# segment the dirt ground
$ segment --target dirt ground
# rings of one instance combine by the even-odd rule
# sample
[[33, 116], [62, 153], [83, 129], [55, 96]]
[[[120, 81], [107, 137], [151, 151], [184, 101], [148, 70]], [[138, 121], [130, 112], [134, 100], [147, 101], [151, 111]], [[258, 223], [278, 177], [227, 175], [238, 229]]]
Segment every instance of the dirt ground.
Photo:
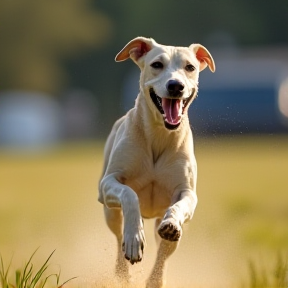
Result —
[[[287, 180], [288, 162], [288, 136], [234, 136], [203, 139], [196, 139], [195, 147], [198, 164], [198, 191], [199, 203], [192, 221], [185, 226], [179, 249], [169, 260], [167, 275], [167, 287], [200, 287], [213, 288], [238, 287], [247, 282], [248, 260], [255, 261], [260, 268], [271, 269], [279, 251], [288, 251], [288, 184]], [[91, 142], [92, 143], [67, 144], [45, 152], [27, 155], [13, 153], [5, 151], [0, 152], [0, 252], [7, 263], [13, 258], [13, 269], [23, 265], [35, 249], [40, 246], [34, 261], [40, 263], [56, 248], [50, 268], [57, 270], [60, 266], [63, 280], [77, 275], [80, 287], [122, 287], [114, 276], [114, 266], [116, 255], [116, 241], [105, 224], [101, 206], [97, 201], [97, 187], [103, 160], [102, 155], [103, 143]], [[153, 232], [153, 219], [145, 222], [146, 239], [148, 244], [142, 263], [131, 266], [131, 287], [143, 287], [155, 259], [156, 247]]]

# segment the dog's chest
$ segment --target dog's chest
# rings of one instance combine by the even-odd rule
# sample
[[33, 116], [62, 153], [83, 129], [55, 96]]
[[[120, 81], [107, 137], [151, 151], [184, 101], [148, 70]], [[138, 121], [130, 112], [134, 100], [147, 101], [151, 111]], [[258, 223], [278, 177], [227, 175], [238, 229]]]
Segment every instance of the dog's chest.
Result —
[[143, 217], [149, 218], [158, 217], [162, 217], [165, 212], [171, 203], [172, 192], [164, 185], [156, 180], [151, 182], [146, 186], [141, 188], [136, 192], [138, 195], [141, 213]]
[[170, 191], [163, 185], [157, 181], [153, 181], [152, 178], [150, 182], [149, 180], [145, 185], [140, 185], [138, 180], [134, 188], [134, 183], [128, 184], [134, 190], [138, 196], [141, 213], [143, 217], [147, 218], [162, 217], [166, 210], [169, 206], [171, 202], [172, 191]]
[[125, 184], [131, 187], [136, 193], [138, 195], [140, 206], [142, 216], [147, 218], [162, 217], [165, 212], [170, 205], [173, 193], [179, 183], [183, 182], [183, 177], [179, 177], [180, 171], [176, 172], [177, 163], [165, 160], [161, 158], [155, 163], [154, 163], [146, 158], [137, 169], [134, 170], [133, 177], [127, 179]]

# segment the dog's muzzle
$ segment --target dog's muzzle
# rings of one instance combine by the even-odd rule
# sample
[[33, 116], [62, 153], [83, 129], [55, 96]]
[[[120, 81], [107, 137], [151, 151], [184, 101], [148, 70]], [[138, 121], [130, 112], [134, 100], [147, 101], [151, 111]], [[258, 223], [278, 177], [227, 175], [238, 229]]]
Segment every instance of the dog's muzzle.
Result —
[[[150, 96], [154, 104], [162, 115], [164, 120], [165, 127], [170, 130], [174, 130], [178, 128], [181, 123], [182, 115], [183, 115], [188, 104], [192, 99], [194, 95], [195, 91], [195, 89], [194, 88], [192, 93], [189, 98], [184, 99], [179, 97], [174, 96], [173, 98], [171, 97], [166, 97], [162, 98], [158, 96], [155, 92], [153, 88], [149, 89]], [[167, 86], [167, 90], [169, 91], [168, 88]], [[181, 94], [182, 96], [182, 91]]]

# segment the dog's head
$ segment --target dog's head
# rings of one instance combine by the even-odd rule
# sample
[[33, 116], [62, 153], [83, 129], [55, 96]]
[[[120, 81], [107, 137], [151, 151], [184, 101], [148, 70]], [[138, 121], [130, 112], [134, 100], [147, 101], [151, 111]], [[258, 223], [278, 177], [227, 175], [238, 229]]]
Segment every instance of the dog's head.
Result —
[[140, 89], [145, 96], [149, 107], [154, 111], [156, 111], [155, 115], [157, 119], [164, 120], [165, 127], [170, 130], [177, 129], [180, 125], [183, 117], [187, 117], [187, 111], [189, 106], [198, 93], [198, 84], [199, 72], [208, 66], [213, 73], [215, 70], [215, 66], [213, 58], [207, 49], [199, 44], [193, 44], [188, 47], [178, 47], [161, 45], [151, 38], [137, 37], [128, 43], [117, 55], [115, 61], [123, 61], [130, 58], [141, 68]]

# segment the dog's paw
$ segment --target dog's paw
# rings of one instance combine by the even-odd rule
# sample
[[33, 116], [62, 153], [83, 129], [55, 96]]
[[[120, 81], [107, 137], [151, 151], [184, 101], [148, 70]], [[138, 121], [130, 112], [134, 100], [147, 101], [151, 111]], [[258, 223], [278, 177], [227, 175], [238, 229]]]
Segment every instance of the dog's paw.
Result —
[[158, 233], [163, 239], [171, 241], [178, 241], [181, 237], [182, 233], [182, 229], [180, 225], [172, 218], [168, 218], [170, 219], [164, 219], [160, 224], [158, 228]]
[[136, 263], [141, 261], [143, 257], [143, 252], [145, 244], [145, 239], [143, 227], [136, 232], [135, 233], [127, 232], [124, 231], [124, 240], [122, 245], [122, 249], [124, 253], [126, 259], [132, 264]]

